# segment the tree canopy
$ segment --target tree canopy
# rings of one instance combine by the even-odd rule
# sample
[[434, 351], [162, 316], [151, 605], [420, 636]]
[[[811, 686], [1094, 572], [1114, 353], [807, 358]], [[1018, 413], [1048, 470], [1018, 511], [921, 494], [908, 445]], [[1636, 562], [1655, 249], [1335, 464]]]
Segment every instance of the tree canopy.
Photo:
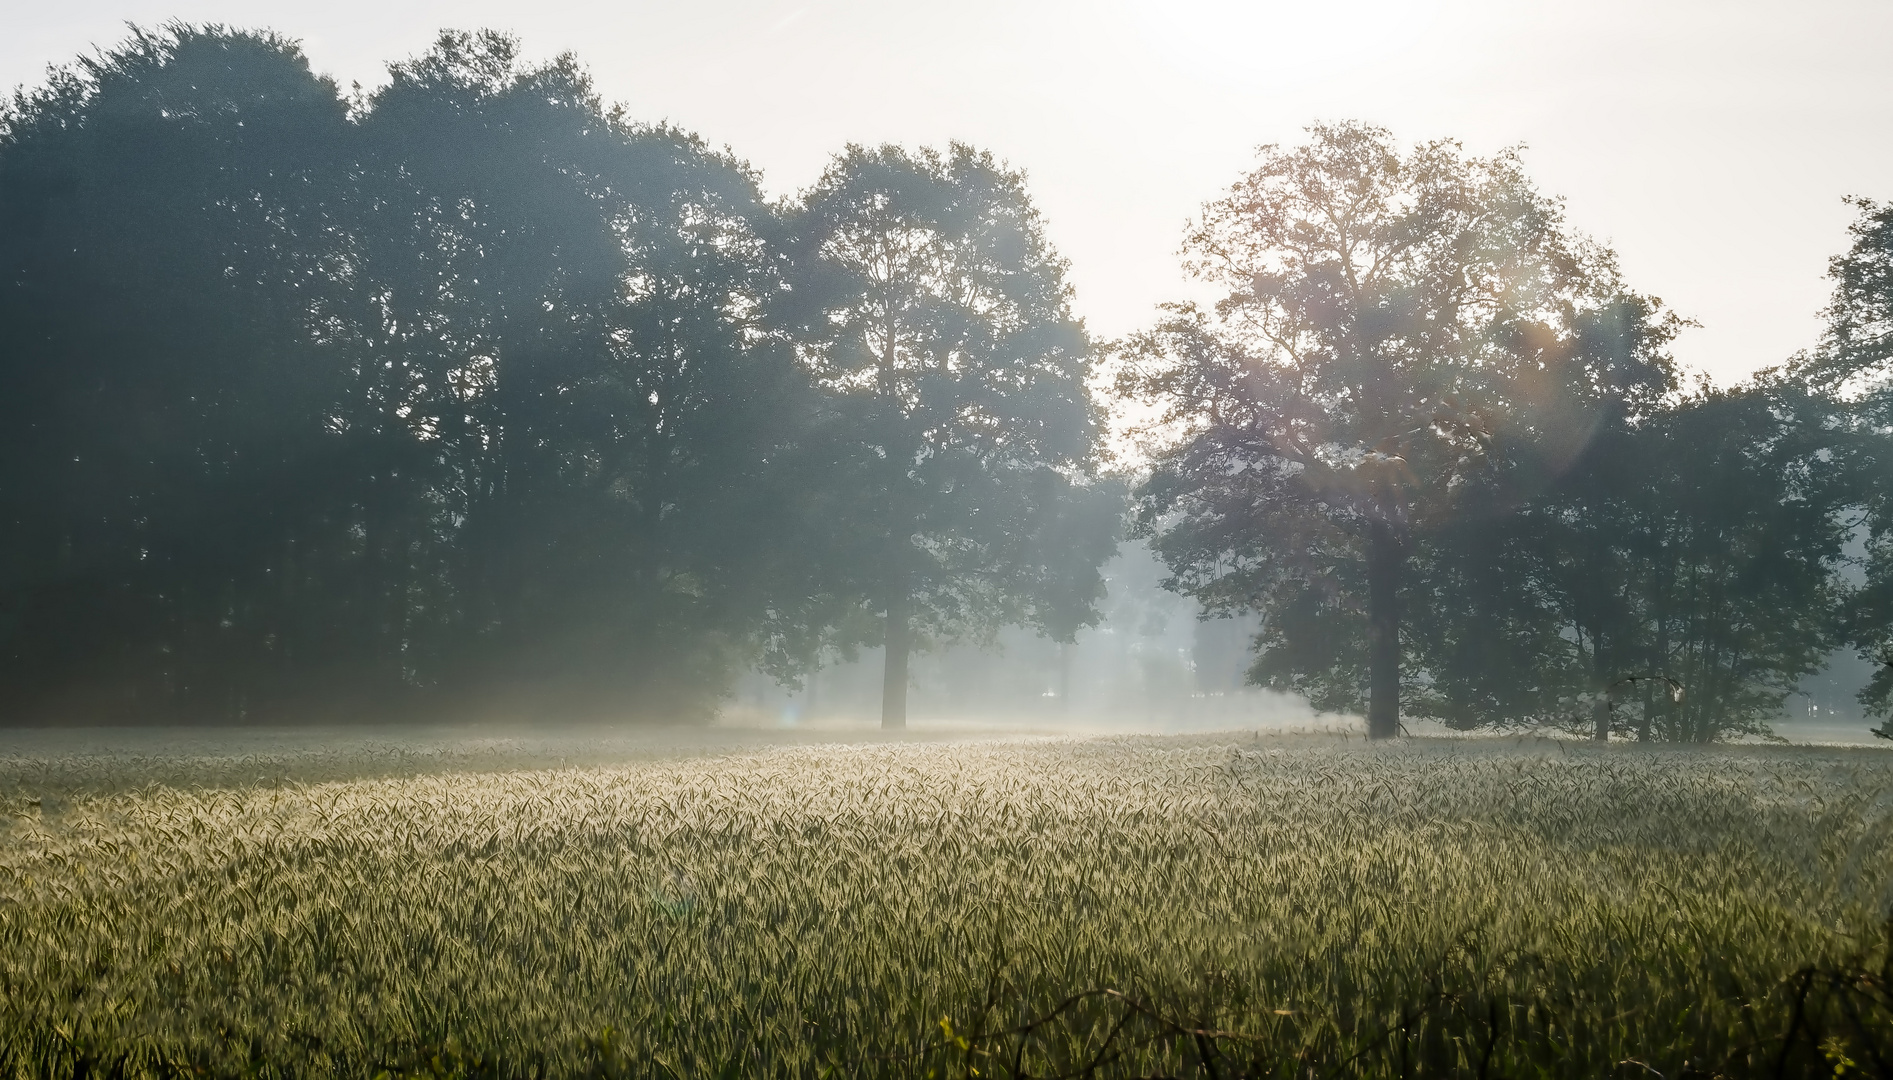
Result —
[[1214, 610], [1257, 609], [1265, 616], [1256, 675], [1328, 709], [1366, 709], [1370, 734], [1384, 738], [1397, 732], [1403, 656], [1400, 607], [1418, 546], [1469, 514], [1503, 512], [1566, 468], [1602, 421], [1647, 410], [1675, 381], [1664, 346], [1676, 327], [1655, 302], [1627, 291], [1608, 252], [1569, 233], [1557, 204], [1534, 191], [1514, 153], [1476, 159], [1448, 141], [1401, 151], [1384, 129], [1344, 124], [1315, 126], [1299, 148], [1263, 147], [1257, 167], [1206, 209], [1185, 240], [1186, 268], [1225, 293], [1211, 311], [1175, 304], [1157, 327], [1129, 343], [1122, 390], [1163, 404], [1162, 422], [1177, 434], [1139, 493], [1138, 525], [1175, 572], [1173, 581]]
[[848, 151], [802, 205], [770, 204], [747, 165], [672, 127], [636, 124], [602, 103], [572, 56], [527, 65], [513, 39], [494, 33], [447, 33], [371, 95], [350, 101], [278, 36], [176, 25], [131, 40], [15, 99], [0, 120], [0, 391], [7, 469], [0, 495], [0, 706], [10, 715], [241, 718], [303, 710], [458, 708], [701, 712], [746, 662], [792, 679], [823, 643], [859, 644], [862, 606], [911, 605], [899, 626], [948, 637], [1021, 621], [1066, 636], [1090, 617], [1117, 503], [1091, 498], [1097, 411], [1084, 384], [1091, 352], [1020, 176], [978, 152]]
[[820, 516], [834, 594], [871, 617], [853, 622], [885, 648], [884, 725], [904, 725], [908, 652], [926, 639], [988, 637], [1001, 625], [1028, 623], [1064, 640], [1096, 617], [1092, 605], [1103, 593], [1098, 567], [1114, 548], [1117, 506], [1110, 489], [1091, 483], [1100, 417], [1086, 385], [1093, 350], [1070, 310], [1064, 263], [1051, 251], [1020, 174], [1002, 168], [991, 156], [956, 143], [946, 154], [854, 147], [838, 158], [793, 214], [796, 332], [804, 365], [829, 396], [829, 413], [814, 437], [834, 466], [817, 490], [839, 481], [847, 494]]
[[1860, 697], [1870, 714], [1883, 720], [1873, 733], [1893, 740], [1893, 497], [1893, 378], [1893, 205], [1862, 198], [1850, 200], [1858, 210], [1849, 250], [1831, 259], [1829, 278], [1835, 283], [1822, 342], [1800, 365], [1809, 380], [1849, 401], [1848, 419], [1856, 439], [1851, 463], [1857, 478], [1865, 554], [1862, 586], [1852, 594], [1845, 616], [1845, 634], [1862, 657], [1880, 666]]
[[[1833, 259], [1826, 333], [1812, 350], [1733, 388], [1692, 384], [1667, 351], [1686, 323], [1625, 283], [1612, 253], [1573, 230], [1511, 150], [1481, 158], [1446, 140], [1405, 147], [1370, 125], [1318, 124], [1298, 146], [1273, 146], [1188, 228], [1184, 267], [1218, 299], [1165, 307], [1153, 328], [1105, 348], [1090, 340], [1023, 173], [974, 148], [846, 147], [807, 192], [774, 201], [735, 155], [602, 102], [575, 57], [528, 64], [505, 34], [447, 32], [371, 93], [343, 94], [281, 36], [177, 23], [76, 63], [0, 106], [0, 706], [6, 719], [224, 719], [466, 712], [706, 716], [746, 666], [791, 683], [828, 659], [884, 646], [883, 723], [905, 723], [909, 655], [941, 642], [989, 643], [1013, 625], [1065, 642], [1098, 619], [1123, 514], [1205, 616], [1240, 615], [1254, 632], [1250, 678], [1396, 734], [1403, 711], [1461, 728], [1542, 725], [1683, 742], [1765, 732], [1787, 698], [1843, 647], [1884, 665], [1861, 700], [1881, 718], [1893, 705], [1893, 206], [1859, 198], [1850, 248]], [[1100, 354], [1116, 361], [1118, 402], [1145, 413], [1152, 458], [1109, 472]]]
[[1681, 396], [1634, 424], [1606, 422], [1568, 469], [1541, 492], [1507, 513], [1468, 516], [1426, 540], [1417, 558], [1414, 675], [1409, 690], [1415, 711], [1458, 727], [1580, 723], [1588, 717], [1595, 738], [1619, 730], [1646, 740], [1707, 741], [1732, 733], [1761, 734], [1801, 679], [1821, 669], [1840, 642], [1836, 615], [1847, 594], [1843, 578], [1855, 493], [1854, 472], [1842, 459], [1850, 442], [1833, 424], [1833, 404], [1778, 375], [1746, 387]]

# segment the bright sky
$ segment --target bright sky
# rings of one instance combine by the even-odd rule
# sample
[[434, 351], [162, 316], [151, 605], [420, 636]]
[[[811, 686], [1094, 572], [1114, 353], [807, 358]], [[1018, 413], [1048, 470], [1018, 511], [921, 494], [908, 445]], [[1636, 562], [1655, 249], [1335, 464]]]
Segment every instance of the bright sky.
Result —
[[1174, 254], [1184, 221], [1246, 168], [1258, 143], [1293, 140], [1310, 120], [1357, 118], [1385, 125], [1406, 141], [1453, 135], [1481, 153], [1520, 141], [1541, 188], [1566, 197], [1572, 223], [1618, 248], [1630, 283], [1704, 324], [1678, 344], [1681, 359], [1727, 382], [1816, 341], [1827, 259], [1845, 246], [1849, 193], [1893, 200], [1893, 1], [1571, 0], [1556, 5], [1530, 0], [1175, 0], [1159, 4], [1118, 0], [616, 0], [59, 0], [0, 0], [0, 84], [38, 83], [46, 65], [121, 39], [125, 22], [153, 25], [172, 18], [274, 28], [301, 40], [316, 67], [344, 83], [379, 84], [385, 62], [424, 50], [437, 28], [489, 26], [518, 33], [532, 57], [572, 50], [590, 67], [603, 94], [643, 119], [669, 119], [752, 161], [775, 193], [792, 192], [814, 180], [828, 155], [848, 141], [938, 145], [955, 138], [989, 148], [1027, 172], [1054, 241], [1072, 263], [1078, 307], [1096, 334], [1117, 336], [1149, 321], [1154, 303], [1187, 294]]

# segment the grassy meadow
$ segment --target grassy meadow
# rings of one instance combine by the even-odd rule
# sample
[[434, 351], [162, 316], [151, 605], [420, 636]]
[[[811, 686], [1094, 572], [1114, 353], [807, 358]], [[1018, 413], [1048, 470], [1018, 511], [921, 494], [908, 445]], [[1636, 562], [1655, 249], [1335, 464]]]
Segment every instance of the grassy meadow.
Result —
[[1414, 739], [1387, 746], [1317, 735], [790, 739], [707, 733], [691, 737], [249, 739], [112, 745], [107, 737], [0, 738], [0, 1076], [1403, 1076], [1864, 1076], [1893, 1074], [1893, 1016], [1886, 937], [1893, 900], [1893, 752], [1764, 746], [1677, 750], [1519, 739]]

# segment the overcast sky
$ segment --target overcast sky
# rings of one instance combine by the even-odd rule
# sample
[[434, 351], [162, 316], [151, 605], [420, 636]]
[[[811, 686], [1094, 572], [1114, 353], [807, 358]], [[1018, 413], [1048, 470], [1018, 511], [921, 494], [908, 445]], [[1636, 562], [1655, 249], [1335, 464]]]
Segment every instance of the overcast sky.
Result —
[[518, 33], [531, 57], [573, 50], [592, 71], [602, 93], [642, 119], [669, 119], [750, 160], [776, 193], [792, 192], [814, 180], [828, 155], [848, 141], [940, 145], [953, 138], [989, 148], [1026, 171], [1055, 243], [1071, 261], [1078, 308], [1097, 334], [1118, 335], [1148, 322], [1154, 304], [1186, 293], [1174, 253], [1184, 221], [1245, 169], [1258, 143], [1293, 140], [1313, 120], [1359, 118], [1391, 127], [1404, 140], [1454, 136], [1481, 153], [1521, 141], [1540, 187], [1566, 198], [1572, 224], [1618, 248], [1630, 283], [1702, 323], [1677, 345], [1683, 360], [1726, 383], [1815, 342], [1827, 259], [1845, 246], [1849, 193], [1893, 200], [1893, 0], [1806, 0], [1794, 3], [1478, 0], [1317, 2], [988, 0], [876, 3], [865, 0], [619, 0], [421, 0], [0, 0], [0, 84], [39, 83], [47, 65], [120, 40], [127, 22], [154, 25], [170, 19], [272, 28], [301, 40], [318, 71], [369, 87], [384, 81], [384, 63], [422, 51], [439, 28], [488, 26]]

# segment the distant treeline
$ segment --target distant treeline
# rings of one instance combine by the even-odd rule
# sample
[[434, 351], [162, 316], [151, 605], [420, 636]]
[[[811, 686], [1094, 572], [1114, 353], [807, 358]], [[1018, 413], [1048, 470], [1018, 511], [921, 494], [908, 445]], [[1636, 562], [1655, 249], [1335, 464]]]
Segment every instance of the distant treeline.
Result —
[[[771, 202], [746, 164], [674, 128], [637, 123], [600, 101], [573, 58], [526, 65], [505, 36], [449, 33], [371, 94], [343, 95], [286, 39], [174, 25], [62, 70], [0, 110], [0, 717], [15, 721], [229, 720], [465, 713], [704, 715], [745, 665], [792, 679], [822, 658], [886, 644], [885, 719], [903, 722], [909, 652], [1022, 624], [1064, 641], [1097, 618], [1101, 566], [1129, 522], [1209, 612], [1262, 615], [1252, 679], [1367, 715], [1375, 735], [1397, 732], [1401, 709], [1463, 727], [1552, 722], [1686, 741], [1760, 729], [1800, 680], [1844, 646], [1878, 659], [1893, 642], [1893, 396], [1883, 391], [1893, 332], [1893, 212], [1865, 201], [1821, 346], [1735, 390], [1692, 389], [1666, 350], [1684, 323], [1621, 282], [1611, 253], [1571, 232], [1510, 154], [1479, 160], [1444, 142], [1403, 151], [1373, 127], [1317, 126], [1304, 147], [1274, 148], [1191, 228], [1185, 265], [1226, 294], [1212, 309], [1173, 305], [1150, 332], [1110, 345], [1089, 340], [1020, 175], [975, 149], [847, 148], [808, 192]], [[1106, 470], [1106, 391], [1138, 405], [1140, 449]], [[1884, 713], [1893, 679], [1866, 693]]]
[[677, 130], [636, 124], [602, 105], [570, 57], [530, 67], [504, 36], [448, 34], [369, 97], [347, 99], [281, 38], [183, 27], [140, 35], [15, 100], [0, 125], [0, 706], [7, 717], [237, 719], [287, 715], [413, 714], [426, 708], [687, 715], [703, 710], [746, 662], [792, 673], [816, 650], [882, 640], [891, 610], [895, 645], [1023, 622], [1066, 637], [1091, 615], [1123, 496], [1094, 478], [1096, 410], [1083, 384], [1093, 355], [1018, 175], [963, 147], [942, 155], [851, 148], [802, 199], [771, 205], [747, 166]]

